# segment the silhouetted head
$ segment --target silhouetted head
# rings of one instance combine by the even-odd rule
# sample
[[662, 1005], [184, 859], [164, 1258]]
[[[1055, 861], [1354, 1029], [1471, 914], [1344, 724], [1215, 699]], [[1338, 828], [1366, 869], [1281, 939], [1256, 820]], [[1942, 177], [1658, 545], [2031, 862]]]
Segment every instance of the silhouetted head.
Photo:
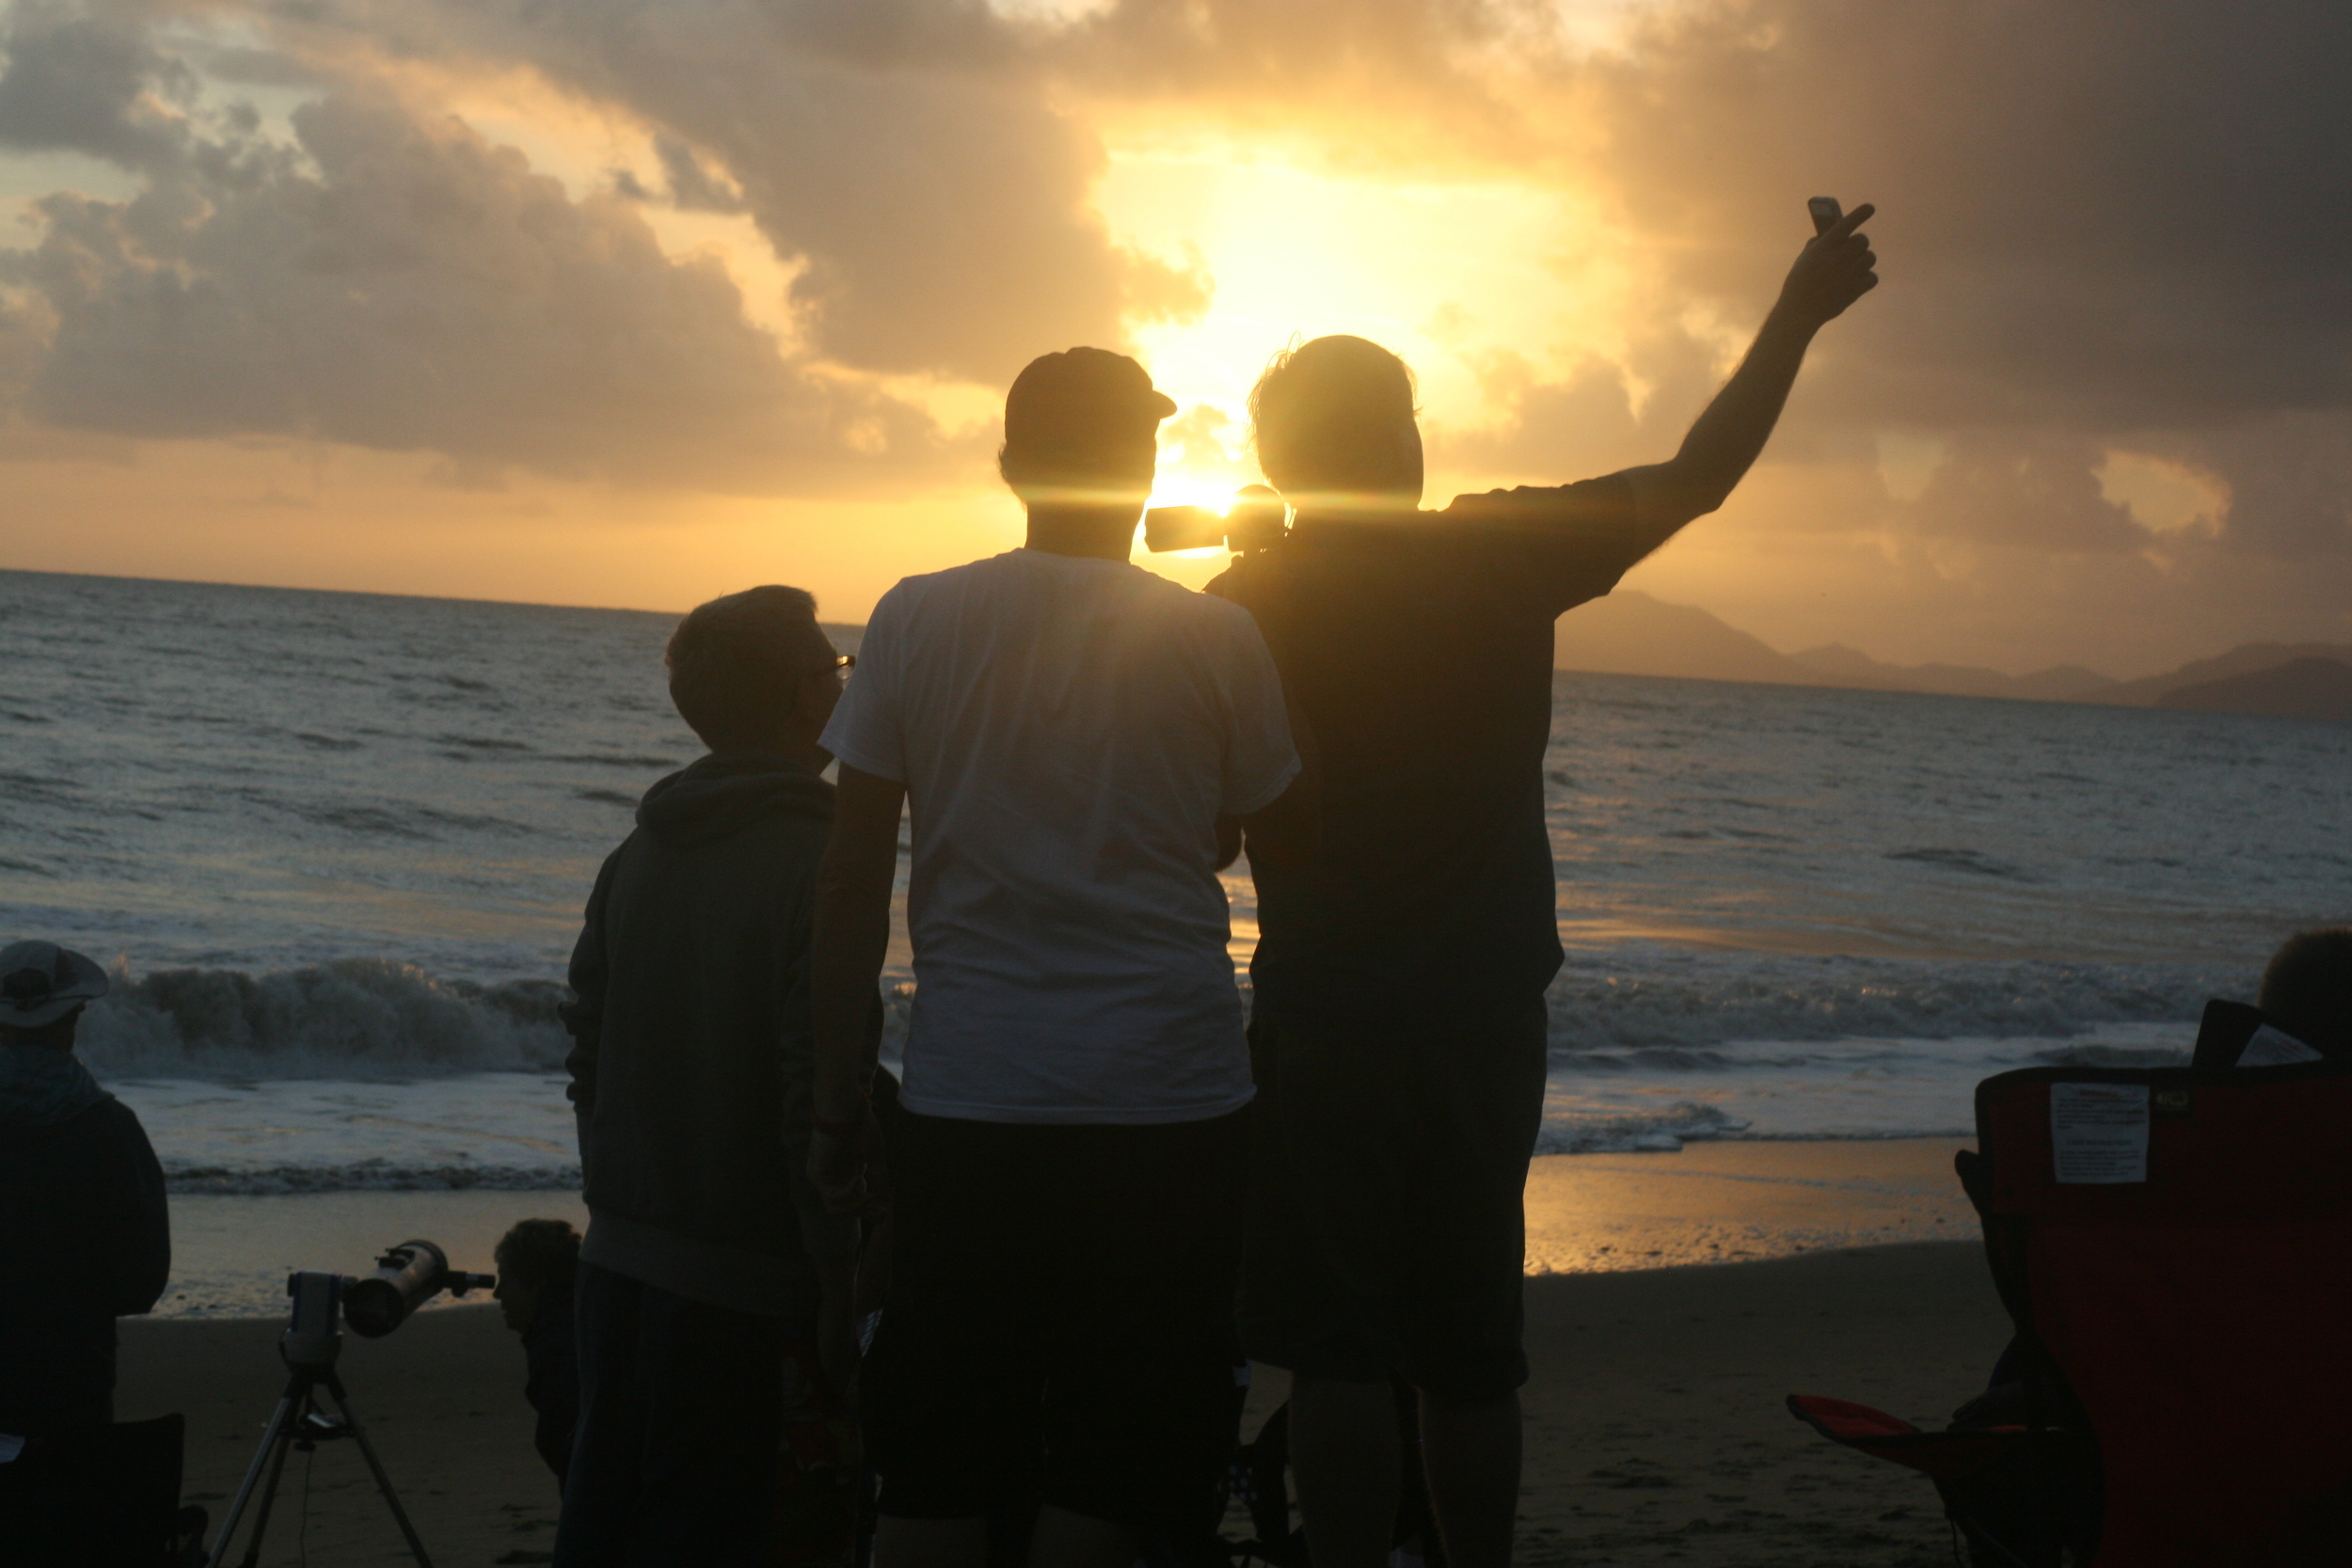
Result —
[[1007, 394], [1004, 442], [997, 460], [1001, 477], [1028, 507], [1099, 509], [1126, 513], [1130, 526], [1152, 489], [1156, 468], [1157, 424], [1176, 410], [1174, 403], [1153, 388], [1149, 374], [1132, 358], [1095, 348], [1080, 347], [1040, 356], [1024, 369]]
[[107, 993], [110, 985], [103, 968], [85, 956], [44, 941], [21, 941], [0, 948], [0, 1046], [70, 1051], [74, 1043], [78, 1019], [88, 1003]]
[[1359, 337], [1326, 336], [1278, 355], [1257, 382], [1249, 400], [1253, 445], [1267, 481], [1301, 510], [1350, 506], [1417, 507], [1423, 486], [1423, 461], [1415, 406], [1416, 387], [1411, 371], [1398, 356]]
[[494, 1255], [498, 1282], [493, 1291], [509, 1328], [519, 1333], [529, 1328], [542, 1302], [550, 1291], [568, 1290], [573, 1283], [581, 1238], [568, 1222], [559, 1219], [526, 1219], [514, 1225], [497, 1244]]
[[2270, 959], [2264, 975], [2258, 1000], [2260, 1008], [2289, 1034], [2325, 1053], [2352, 1055], [2352, 927], [2309, 930], [2291, 937]]
[[816, 621], [816, 600], [802, 589], [771, 585], [755, 588], [705, 603], [681, 620], [665, 651], [671, 696], [680, 715], [712, 752], [759, 752], [793, 756], [814, 747], [832, 713], [841, 688], [839, 657]]

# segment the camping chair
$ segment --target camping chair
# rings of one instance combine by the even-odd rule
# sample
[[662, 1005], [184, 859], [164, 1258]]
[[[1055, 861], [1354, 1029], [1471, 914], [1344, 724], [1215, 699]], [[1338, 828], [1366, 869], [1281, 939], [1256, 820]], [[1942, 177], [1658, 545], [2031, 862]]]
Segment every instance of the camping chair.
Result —
[[[1930, 1473], [1983, 1564], [2095, 1563], [2098, 1568], [2250, 1568], [2352, 1561], [2352, 1062], [2246, 1067], [2201, 1043], [2199, 1067], [2156, 1069], [2030, 1069], [1990, 1078], [1976, 1092], [1979, 1153], [1960, 1155], [1961, 1176], [1981, 1216], [1994, 1284], [2016, 1326], [2019, 1387], [2007, 1419], [1933, 1433], [1844, 1402], [1791, 1397], [1791, 1410], [1836, 1441]], [[2247, 1042], [2242, 1007], [2208, 1022]], [[2095, 1522], [2069, 1517], [2095, 1495]]]
[[0, 1560], [12, 1568], [160, 1568], [201, 1561], [206, 1510], [180, 1504], [184, 1421], [172, 1414], [152, 1419], [99, 1426], [32, 1440], [15, 1461], [0, 1467]]

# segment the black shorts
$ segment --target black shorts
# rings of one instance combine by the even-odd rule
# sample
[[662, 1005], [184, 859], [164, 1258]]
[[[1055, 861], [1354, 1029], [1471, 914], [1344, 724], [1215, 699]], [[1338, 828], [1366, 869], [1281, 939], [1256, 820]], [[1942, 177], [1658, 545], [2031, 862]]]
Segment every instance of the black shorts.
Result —
[[1454, 1028], [1391, 1032], [1254, 1021], [1251, 1188], [1242, 1313], [1244, 1344], [1252, 1358], [1305, 1375], [1372, 1382], [1398, 1373], [1432, 1393], [1467, 1400], [1502, 1396], [1527, 1381], [1522, 1343], [1523, 1193], [1542, 1111], [1547, 1071], [1548, 1010], [1539, 997]]
[[901, 1110], [889, 1129], [895, 1216], [891, 1291], [862, 1381], [867, 1440], [882, 1481], [881, 1513], [901, 1518], [966, 1518], [1046, 1503], [1147, 1531], [1195, 1529], [1216, 1519], [1218, 1484], [1235, 1444], [1242, 1395], [1234, 1317], [1247, 1146], [1244, 1112], [1199, 1122], [1145, 1126], [1035, 1126], [925, 1117]]

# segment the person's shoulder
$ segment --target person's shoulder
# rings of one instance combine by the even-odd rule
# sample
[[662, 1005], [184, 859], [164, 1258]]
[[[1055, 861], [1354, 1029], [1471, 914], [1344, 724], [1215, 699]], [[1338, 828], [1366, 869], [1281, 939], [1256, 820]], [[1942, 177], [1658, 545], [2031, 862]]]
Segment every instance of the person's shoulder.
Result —
[[1232, 568], [1202, 590], [1195, 590], [1138, 567], [1138, 575], [1151, 580], [1137, 585], [1138, 595], [1173, 620], [1206, 636], [1223, 639], [1255, 636], [1257, 626], [1252, 613], [1227, 591], [1233, 575]]
[[144, 1125], [133, 1108], [109, 1092], [95, 1101], [58, 1124], [60, 1133], [94, 1151], [144, 1149], [150, 1146]]

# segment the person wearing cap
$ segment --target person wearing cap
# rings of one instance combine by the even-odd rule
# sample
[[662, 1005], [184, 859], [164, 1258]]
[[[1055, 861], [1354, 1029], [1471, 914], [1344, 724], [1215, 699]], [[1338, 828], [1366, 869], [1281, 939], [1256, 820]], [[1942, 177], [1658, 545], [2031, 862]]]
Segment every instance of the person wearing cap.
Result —
[[1236, 1345], [1232, 1323], [1249, 1075], [1219, 871], [1219, 819], [1242, 819], [1275, 855], [1312, 832], [1278, 674], [1249, 615], [1129, 563], [1134, 534], [1155, 474], [1156, 425], [1175, 409], [1132, 358], [1081, 347], [1038, 358], [1009, 390], [999, 472], [1027, 510], [1024, 547], [897, 584], [872, 611], [857, 668], [823, 741], [841, 763], [834, 835], [819, 879], [815, 1001], [818, 1057], [812, 1174], [837, 1203], [875, 1201], [882, 1177], [864, 1090], [872, 1068], [867, 1024], [888, 943], [902, 804], [911, 816], [907, 893], [915, 991], [888, 1156], [895, 1243], [891, 1287], [862, 1379], [862, 1408], [882, 1485], [875, 1559], [881, 1568], [980, 1563], [991, 1513], [1034, 1501], [1034, 1561], [1128, 1568], [1141, 1538], [1215, 1522], [1215, 1489], [1234, 1441]]
[[72, 1053], [82, 1010], [109, 989], [105, 973], [87, 957], [44, 941], [21, 941], [0, 948], [0, 1434], [27, 1439], [111, 1422], [116, 1372], [116, 1317], [150, 1311], [165, 1289], [170, 1266], [168, 1218], [162, 1169], [136, 1115], [100, 1086]]

